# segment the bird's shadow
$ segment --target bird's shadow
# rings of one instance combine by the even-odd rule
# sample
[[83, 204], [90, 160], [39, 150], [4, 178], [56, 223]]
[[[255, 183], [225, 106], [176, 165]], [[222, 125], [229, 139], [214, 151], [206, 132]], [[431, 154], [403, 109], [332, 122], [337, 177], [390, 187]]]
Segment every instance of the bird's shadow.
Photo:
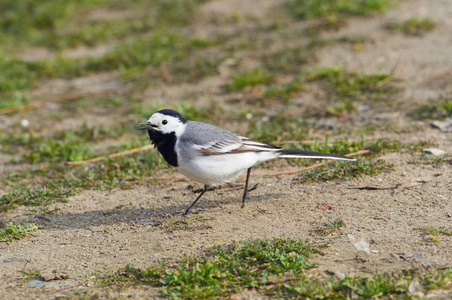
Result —
[[[190, 197], [185, 205], [171, 205], [167, 206], [143, 208], [133, 207], [129, 208], [121, 206], [116, 208], [73, 213], [60, 213], [56, 212], [40, 215], [37, 219], [43, 227], [43, 229], [90, 229], [88, 228], [104, 225], [116, 225], [125, 223], [146, 224], [158, 223], [161, 220], [173, 216], [177, 218], [178, 216], [182, 217], [182, 214], [189, 205], [193, 199]], [[225, 206], [234, 205], [240, 207], [242, 202], [241, 198], [234, 197], [217, 200], [213, 197], [207, 197], [199, 201], [189, 215], [197, 214], [198, 215], [222, 212], [226, 213], [230, 209]], [[254, 213], [256, 208], [246, 204], [267, 201], [270, 199], [277, 199], [287, 194], [281, 193], [271, 193], [251, 196], [253, 195], [248, 195], [244, 208], [244, 212]]]

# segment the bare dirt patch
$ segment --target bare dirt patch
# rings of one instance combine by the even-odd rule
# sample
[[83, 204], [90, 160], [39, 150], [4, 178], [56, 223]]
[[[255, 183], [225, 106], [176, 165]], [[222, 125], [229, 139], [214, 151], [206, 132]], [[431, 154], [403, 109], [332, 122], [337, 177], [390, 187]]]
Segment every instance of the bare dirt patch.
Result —
[[[390, 272], [412, 267], [444, 267], [452, 264], [452, 236], [442, 236], [436, 242], [417, 228], [425, 226], [452, 227], [452, 168], [450, 164], [419, 163], [420, 154], [394, 152], [381, 157], [394, 165], [393, 170], [376, 176], [366, 176], [348, 181], [298, 184], [295, 176], [252, 177], [252, 183], [259, 183], [258, 189], [250, 194], [245, 209], [240, 208], [243, 180], [207, 193], [197, 206], [198, 214], [191, 214], [184, 219], [171, 213], [181, 212], [193, 201], [200, 186], [190, 181], [165, 181], [138, 185], [130, 189], [86, 190], [62, 203], [52, 205], [38, 222], [42, 226], [37, 235], [7, 244], [0, 242], [0, 294], [5, 299], [46, 299], [93, 288], [96, 274], [104, 270], [115, 270], [129, 264], [139, 267], [151, 266], [163, 259], [174, 261], [185, 255], [201, 254], [207, 247], [252, 238], [271, 238], [285, 235], [329, 245], [325, 255], [317, 259], [319, 265], [313, 273], [338, 272], [353, 275], [374, 274], [376, 270]], [[336, 45], [325, 48], [318, 53], [319, 65], [343, 65], [345, 69], [363, 72], [394, 71], [394, 77], [400, 78], [403, 91], [398, 101], [402, 109], [442, 96], [450, 96], [452, 85], [450, 77], [452, 70], [452, 1], [408, 1], [395, 10], [371, 19], [354, 19], [344, 28], [332, 35], [366, 36], [367, 40], [358, 49], [345, 45]], [[140, 93], [151, 102], [159, 100], [175, 103], [185, 95], [202, 91], [202, 96], [187, 99], [188, 103], [223, 103], [227, 100], [220, 92], [228, 77], [220, 74], [197, 83], [154, 87]], [[452, 155], [452, 133], [435, 130], [426, 123], [413, 124], [403, 112], [393, 114], [390, 120], [399, 124], [400, 133], [368, 132], [367, 138], [382, 137], [397, 139], [402, 143], [413, 143], [430, 140], [438, 147]], [[388, 32], [383, 26], [386, 19], [414, 16], [431, 17], [439, 24], [437, 29], [421, 37], [406, 37]], [[115, 121], [115, 114], [107, 115], [87, 115], [64, 120], [57, 127], [63, 129], [86, 123], [110, 124]], [[119, 292], [113, 291], [110, 296], [130, 295], [134, 298], [161, 298], [156, 288], [142, 286]], [[1, 215], [3, 222], [24, 220], [42, 213], [30, 207], [21, 207]], [[345, 227], [325, 238], [312, 233], [313, 227], [341, 219]], [[58, 283], [45, 287], [33, 287], [23, 277], [23, 269], [39, 269], [46, 283]], [[62, 85], [73, 85], [88, 89], [92, 84], [109, 85], [115, 78], [114, 74], [96, 78], [85, 78]], [[244, 8], [243, 1], [228, 1], [228, 15]], [[210, 2], [206, 10], [221, 13], [225, 1]], [[349, 185], [390, 187], [394, 189], [370, 190], [350, 189]], [[283, 161], [271, 164], [272, 170], [286, 170], [292, 167]], [[359, 251], [354, 243], [361, 241], [367, 243], [370, 251]], [[37, 94], [42, 95], [44, 87], [60, 86], [60, 82], [51, 82], [38, 89]], [[253, 172], [259, 174], [270, 172], [269, 168], [257, 167]], [[241, 298], [256, 298], [254, 292], [242, 292]], [[395, 194], [395, 187], [404, 184], [410, 186]], [[383, 112], [376, 104], [369, 115]], [[9, 157], [1, 156], [0, 161], [5, 168]], [[13, 116], [10, 123], [18, 122], [21, 116]], [[240, 102], [232, 110], [247, 106]], [[404, 130], [417, 125], [417, 131]], [[267, 1], [264, 9], [272, 10]], [[263, 16], [258, 10], [254, 17]], [[379, 120], [376, 125], [389, 121]]]

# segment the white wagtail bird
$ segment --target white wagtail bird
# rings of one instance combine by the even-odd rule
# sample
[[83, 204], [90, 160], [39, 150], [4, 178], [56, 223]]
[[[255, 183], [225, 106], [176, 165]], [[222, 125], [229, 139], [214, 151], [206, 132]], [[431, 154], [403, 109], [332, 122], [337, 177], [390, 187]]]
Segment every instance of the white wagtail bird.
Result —
[[204, 184], [204, 189], [182, 215], [186, 215], [207, 190], [209, 186], [217, 186], [234, 180], [241, 174], [247, 171], [245, 186], [242, 201], [242, 209], [244, 206], [247, 194], [253, 188], [248, 190], [248, 182], [252, 166], [276, 158], [302, 158], [321, 159], [356, 160], [346, 156], [310, 151], [285, 149], [251, 139], [215, 126], [207, 123], [186, 120], [176, 111], [169, 109], [164, 109], [155, 113], [145, 122], [138, 124], [143, 126], [139, 130], [147, 130], [151, 141], [169, 164], [175, 167], [179, 172], [196, 181]]

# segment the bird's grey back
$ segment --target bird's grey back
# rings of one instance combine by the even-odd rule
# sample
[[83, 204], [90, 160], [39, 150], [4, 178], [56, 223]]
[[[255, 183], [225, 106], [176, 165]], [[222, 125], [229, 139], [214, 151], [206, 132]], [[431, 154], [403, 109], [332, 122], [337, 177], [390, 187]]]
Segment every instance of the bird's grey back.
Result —
[[207, 123], [198, 122], [194, 121], [188, 121], [186, 129], [180, 139], [185, 143], [200, 145], [211, 145], [223, 141], [235, 141], [240, 142], [240, 138], [234, 133], [226, 130]]

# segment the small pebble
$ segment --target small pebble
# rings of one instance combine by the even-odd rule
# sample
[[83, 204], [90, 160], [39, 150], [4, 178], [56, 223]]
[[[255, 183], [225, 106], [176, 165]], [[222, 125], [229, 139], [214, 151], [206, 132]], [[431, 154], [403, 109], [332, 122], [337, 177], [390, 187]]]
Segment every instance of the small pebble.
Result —
[[158, 225], [158, 222], [151, 220], [139, 220], [135, 222], [137, 223], [135, 224], [140, 225]]
[[30, 260], [21, 258], [8, 258], [3, 260], [4, 263], [14, 262], [25, 263], [23, 262], [27, 263], [31, 261]]
[[443, 121], [432, 121], [431, 124], [433, 127], [437, 128], [442, 132], [447, 132], [452, 131], [452, 118], [449, 118]]
[[436, 156], [441, 156], [447, 153], [444, 150], [436, 148], [429, 148], [427, 149], [423, 149], [422, 152], [426, 154], [430, 154]]
[[23, 118], [20, 122], [20, 125], [23, 127], [28, 127], [30, 124], [28, 120], [24, 119]]
[[51, 102], [47, 102], [46, 104], [45, 102], [45, 107], [50, 110], [58, 110], [60, 106], [59, 105], [59, 104]]
[[346, 277], [346, 275], [340, 271], [335, 271], [334, 273], [337, 277], [339, 280], [344, 280]]
[[372, 107], [370, 105], [365, 104], [363, 105], [358, 106], [358, 111], [361, 111], [359, 112], [368, 110]]
[[375, 114], [373, 117], [374, 119], [379, 120], [388, 120], [392, 118], [389, 114], [383, 113], [377, 113], [379, 114]]

